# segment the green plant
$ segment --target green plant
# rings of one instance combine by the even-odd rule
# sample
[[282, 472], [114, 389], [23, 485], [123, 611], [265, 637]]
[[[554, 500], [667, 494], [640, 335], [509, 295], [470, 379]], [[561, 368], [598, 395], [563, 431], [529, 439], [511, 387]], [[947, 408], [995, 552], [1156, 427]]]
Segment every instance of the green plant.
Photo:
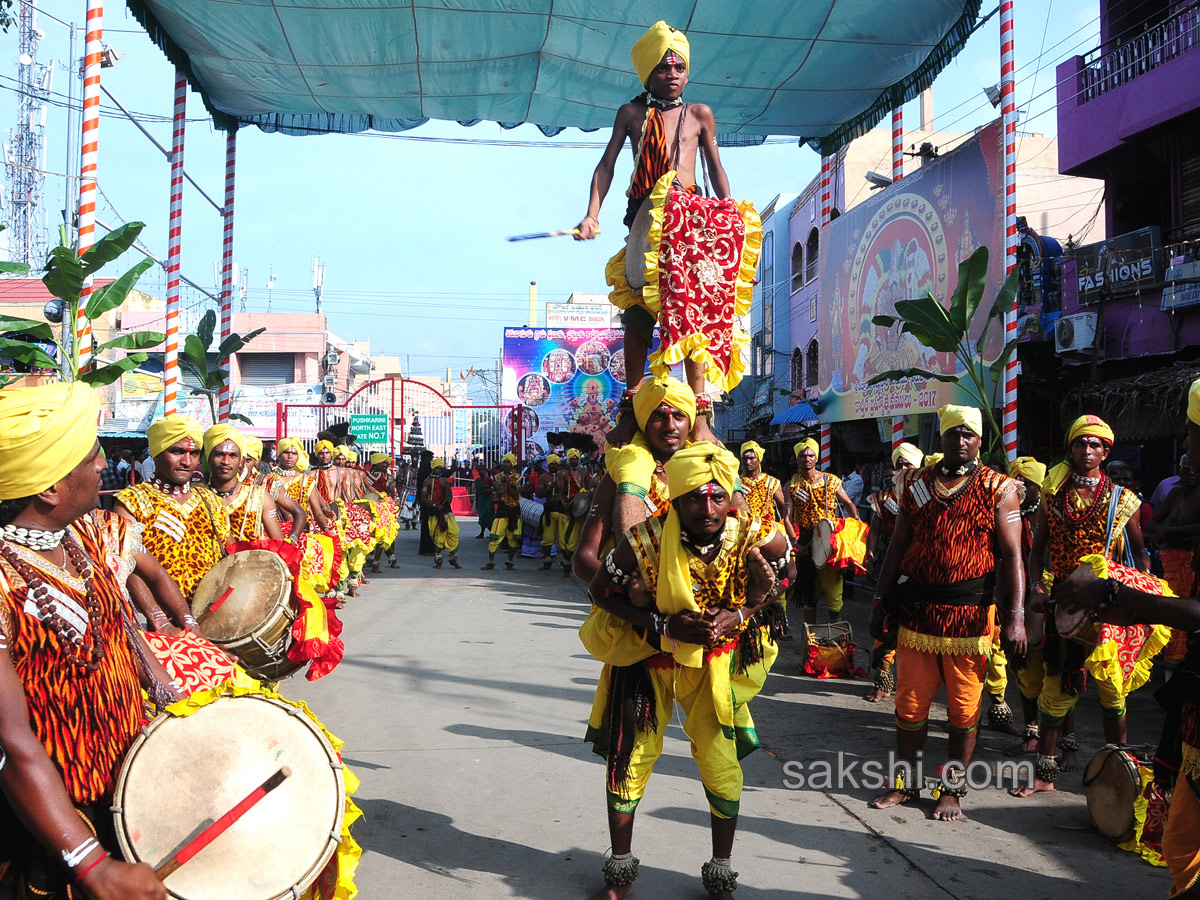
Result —
[[[204, 395], [208, 399], [213, 421], [217, 422], [217, 400], [228, 381], [228, 370], [220, 366], [209, 368], [208, 355], [213, 342], [216, 323], [216, 313], [209, 309], [202, 318], [195, 333], [186, 337], [179, 359], [179, 366], [186, 370], [201, 386], [190, 391], [193, 396]], [[215, 350], [219, 359], [224, 359], [239, 351], [255, 338], [264, 332], [266, 328], [259, 328], [244, 335], [232, 334], [225, 338]], [[230, 419], [252, 425], [251, 420], [241, 414], [231, 414]]]
[[872, 378], [869, 385], [913, 377], [934, 380], [958, 385], [983, 412], [990, 427], [987, 461], [1000, 463], [1004, 458], [1001, 430], [995, 416], [998, 392], [1003, 382], [1004, 368], [1015, 352], [1020, 334], [1005, 344], [998, 358], [989, 365], [984, 362], [983, 352], [992, 323], [998, 319], [1003, 323], [1004, 316], [1014, 308], [1018, 284], [1018, 273], [1016, 267], [1006, 278], [995, 297], [977, 339], [971, 340], [972, 321], [984, 298], [986, 288], [989, 254], [988, 247], [980, 247], [958, 266], [958, 281], [947, 308], [930, 292], [924, 297], [896, 302], [897, 316], [877, 315], [871, 321], [877, 326], [890, 327], [900, 322], [902, 332], [910, 334], [921, 344], [935, 352], [955, 354], [960, 372], [954, 375], [946, 375], [919, 368], [886, 371]]
[[[144, 349], [163, 342], [164, 334], [156, 332], [141, 332], [121, 334], [91, 349], [87, 359], [80, 359], [78, 342], [72, 340], [69, 354], [48, 322], [0, 314], [0, 354], [33, 368], [60, 370], [68, 380], [79, 380], [92, 385], [108, 385], [146, 360]], [[85, 278], [96, 274], [104, 265], [115, 260], [131, 247], [144, 227], [144, 223], [130, 223], [107, 234], [81, 255], [68, 243], [64, 229], [60, 229], [60, 244], [51, 250], [42, 280], [49, 292], [63, 303], [63, 320], [71, 331], [80, 309]], [[141, 276], [154, 262], [145, 257], [121, 276], [91, 293], [82, 311], [91, 324], [122, 304]], [[99, 354], [112, 349], [131, 351], [124, 358], [97, 364]], [[38, 344], [51, 344], [58, 349], [58, 361]], [[7, 336], [13, 333], [27, 335], [28, 341]]]

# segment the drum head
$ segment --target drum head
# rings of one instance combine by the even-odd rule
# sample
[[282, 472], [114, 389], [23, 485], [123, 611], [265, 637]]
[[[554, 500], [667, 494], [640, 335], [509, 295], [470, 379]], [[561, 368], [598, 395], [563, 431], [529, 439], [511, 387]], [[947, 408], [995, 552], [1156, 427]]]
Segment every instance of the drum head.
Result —
[[365, 499], [370, 500], [376, 502], [381, 502], [383, 499], [383, 495], [375, 491], [370, 491], [365, 494]]
[[297, 896], [314, 881], [337, 847], [332, 835], [340, 835], [346, 800], [339, 759], [317, 726], [293, 704], [254, 695], [221, 698], [186, 717], [159, 716], [134, 742], [123, 765], [114, 800], [114, 821], [121, 852], [127, 860], [159, 867], [208, 825], [226, 813], [285, 764], [293, 773], [197, 855], [166, 879], [165, 885], [171, 896], [183, 900], [276, 900]]
[[582, 490], [576, 496], [572, 502], [570, 510], [571, 517], [576, 519], [583, 518], [587, 515], [591, 502], [591, 495], [590, 491]]
[[833, 527], [831, 522], [827, 520], [822, 520], [813, 528], [812, 549], [812, 557], [814, 565], [819, 568], [825, 566], [833, 552], [832, 543], [832, 535]]
[[266, 550], [248, 550], [233, 554], [218, 562], [200, 582], [192, 602], [192, 612], [199, 621], [204, 635], [216, 643], [231, 643], [251, 636], [281, 605], [287, 606], [290, 599], [291, 575], [287, 567], [277, 554]]
[[1135, 828], [1134, 803], [1140, 791], [1141, 783], [1136, 760], [1127, 753], [1112, 745], [1107, 745], [1095, 754], [1085, 769], [1083, 779], [1089, 813], [1098, 831], [1112, 841], [1120, 843], [1133, 836]]
[[631, 225], [626, 245], [626, 280], [633, 291], [641, 291], [646, 284], [645, 263], [645, 253], [650, 251], [649, 233], [652, 221], [651, 212], [653, 205], [651, 197], [647, 196], [643, 201]]

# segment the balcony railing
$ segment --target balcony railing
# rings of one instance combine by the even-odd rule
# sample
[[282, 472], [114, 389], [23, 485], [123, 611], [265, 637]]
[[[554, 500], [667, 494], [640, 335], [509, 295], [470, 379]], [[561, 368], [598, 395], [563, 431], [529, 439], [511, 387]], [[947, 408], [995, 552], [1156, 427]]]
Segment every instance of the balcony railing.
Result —
[[1085, 55], [1082, 76], [1082, 94], [1081, 101], [1085, 103], [1137, 78], [1173, 59], [1200, 46], [1200, 1], [1189, 5], [1164, 21], [1131, 38], [1121, 41], [1117, 46], [1103, 45]]

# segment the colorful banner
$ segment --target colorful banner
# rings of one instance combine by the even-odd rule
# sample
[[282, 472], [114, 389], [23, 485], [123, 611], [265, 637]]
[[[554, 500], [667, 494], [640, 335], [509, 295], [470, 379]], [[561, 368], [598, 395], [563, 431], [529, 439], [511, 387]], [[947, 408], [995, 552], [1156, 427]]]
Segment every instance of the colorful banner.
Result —
[[[957, 283], [957, 266], [981, 245], [991, 250], [985, 298], [973, 323], [972, 338], [977, 340], [991, 302], [1004, 279], [1002, 132], [997, 121], [946, 155], [926, 163], [903, 180], [838, 217], [822, 234], [819, 372], [819, 414], [823, 422], [927, 413], [948, 402], [970, 402], [963, 391], [951, 384], [916, 377], [869, 386], [872, 377], [890, 370], [918, 368], [949, 376], [958, 370], [954, 354], [932, 352], [896, 326], [881, 329], [871, 322], [875, 315], [895, 315], [895, 301], [920, 297], [931, 291], [945, 306]], [[992, 326], [984, 356], [990, 361], [998, 356], [1002, 345], [1001, 328]]]
[[[597, 447], [602, 449], [605, 436], [615, 424], [619, 399], [625, 388], [623, 333], [622, 329], [570, 329], [511, 327], [504, 330], [503, 349], [503, 402], [521, 404], [527, 455], [545, 453], [549, 446], [547, 432], [571, 431], [591, 436]], [[516, 434], [518, 423], [514, 409], [507, 413], [506, 425], [509, 436]]]

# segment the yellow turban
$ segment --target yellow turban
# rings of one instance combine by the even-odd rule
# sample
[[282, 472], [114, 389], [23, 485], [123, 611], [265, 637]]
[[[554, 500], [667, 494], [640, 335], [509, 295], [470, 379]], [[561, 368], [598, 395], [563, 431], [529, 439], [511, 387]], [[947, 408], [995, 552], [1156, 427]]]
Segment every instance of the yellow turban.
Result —
[[568, 460], [575, 459], [579, 459], [581, 456], [581, 451], [576, 448], [571, 448], [566, 451], [566, 457]]
[[434, 459], [431, 464], [431, 469], [434, 471], [444, 468], [445, 464], [444, 460], [440, 459]]
[[937, 453], [928, 454], [925, 458], [924, 463], [926, 467], [932, 467], [938, 464], [943, 458], [944, 454], [939, 452]]
[[562, 460], [557, 454], [551, 454], [547, 456], [546, 461], [548, 465], [553, 464], [561, 464]]
[[353, 464], [357, 464], [358, 458], [357, 452], [344, 445], [339, 445], [338, 452], [346, 457], [347, 461]]
[[334, 457], [341, 456], [349, 458], [350, 454], [349, 448], [344, 444], [340, 444], [333, 447]]
[[982, 420], [982, 412], [977, 408], [963, 405], [947, 404], [938, 409], [939, 429], [943, 434], [953, 428], [961, 426], [965, 426], [977, 436], [982, 436], [983, 427]]
[[1080, 437], [1089, 436], [1096, 437], [1105, 442], [1111, 447], [1114, 441], [1114, 433], [1108, 424], [1098, 417], [1090, 415], [1083, 415], [1076, 419], [1069, 428], [1066, 442], [1068, 446]]
[[154, 458], [170, 447], [186, 439], [190, 439], [200, 448], [203, 443], [204, 429], [198, 421], [180, 414], [175, 414], [155, 420], [147, 431], [150, 453]]
[[1191, 385], [1188, 396], [1188, 401], [1187, 414], [1189, 421], [1200, 426], [1200, 379], [1196, 379]]
[[388, 454], [380, 452], [375, 452], [370, 455], [369, 460], [370, 465], [374, 466], [390, 462], [390, 458]]
[[760, 462], [764, 459], [765, 453], [762, 447], [757, 443], [753, 441], [747, 441], [742, 444], [739, 451], [739, 455], [744, 457], [747, 452], [753, 451], [757, 456]]
[[640, 81], [645, 86], [652, 72], [658, 65], [668, 50], [672, 50], [682, 57], [688, 68], [689, 76], [691, 71], [690, 60], [690, 46], [686, 35], [668, 25], [665, 21], [659, 20], [645, 32], [634, 45], [631, 51], [631, 59]]
[[891, 455], [891, 460], [894, 468], [897, 465], [899, 460], [902, 459], [909, 461], [914, 467], [921, 468], [923, 461], [923, 455], [919, 449], [914, 445], [908, 442], [901, 442], [893, 451]]
[[36, 496], [64, 478], [89, 455], [96, 443], [99, 401], [94, 389], [80, 382], [72, 382], [0, 390], [0, 501]]
[[209, 458], [216, 447], [226, 441], [232, 441], [238, 448], [243, 457], [247, 455], [246, 437], [236, 428], [227, 424], [222, 423], [210, 427], [203, 435], [203, 450], [205, 458]]
[[696, 416], [696, 400], [695, 395], [689, 386], [675, 378], [668, 376], [659, 377], [655, 376], [646, 379], [634, 396], [632, 401], [636, 420], [640, 429], [644, 430], [652, 413], [661, 405], [665, 404], [682, 413], [688, 418], [690, 424], [694, 424]]
[[245, 456], [258, 460], [262, 460], [263, 448], [263, 443], [261, 439], [253, 435], [243, 434], [246, 443]]
[[815, 439], [809, 438], [796, 443], [793, 448], [794, 455], [798, 458], [803, 450], [810, 448], [819, 460], [820, 451], [818, 442]]
[[[669, 492], [673, 502], [664, 524], [659, 553], [660, 562], [656, 593], [656, 604], [659, 611], [672, 615], [686, 610], [699, 611], [691, 586], [686, 553], [681, 543], [682, 527], [673, 501], [694, 490], [715, 480], [731, 497], [737, 480], [738, 460], [729, 451], [710, 442], [697, 442], [675, 452], [664, 467]], [[676, 644], [674, 658], [685, 666], [698, 667], [703, 663], [703, 648], [696, 644]]]
[[517, 462], [517, 458], [515, 454], [511, 452], [505, 454], [502, 458], [501, 462], [511, 462], [514, 466]]
[[276, 452], [276, 458], [280, 457], [284, 452], [290, 449], [296, 450], [299, 456], [306, 456], [302, 442], [298, 438], [292, 437], [284, 437], [278, 441]]
[[298, 472], [302, 473], [308, 470], [311, 464], [308, 455], [301, 447], [295, 468]]
[[1025, 456], [1014, 459], [1009, 465], [1009, 475], [1027, 480], [1041, 486], [1045, 480], [1047, 472], [1046, 465], [1038, 461], [1034, 457]]
[[323, 450], [328, 450], [331, 454], [335, 452], [335, 448], [331, 441], [327, 440], [321, 440], [316, 443], [313, 450], [313, 455], [315, 456]]

